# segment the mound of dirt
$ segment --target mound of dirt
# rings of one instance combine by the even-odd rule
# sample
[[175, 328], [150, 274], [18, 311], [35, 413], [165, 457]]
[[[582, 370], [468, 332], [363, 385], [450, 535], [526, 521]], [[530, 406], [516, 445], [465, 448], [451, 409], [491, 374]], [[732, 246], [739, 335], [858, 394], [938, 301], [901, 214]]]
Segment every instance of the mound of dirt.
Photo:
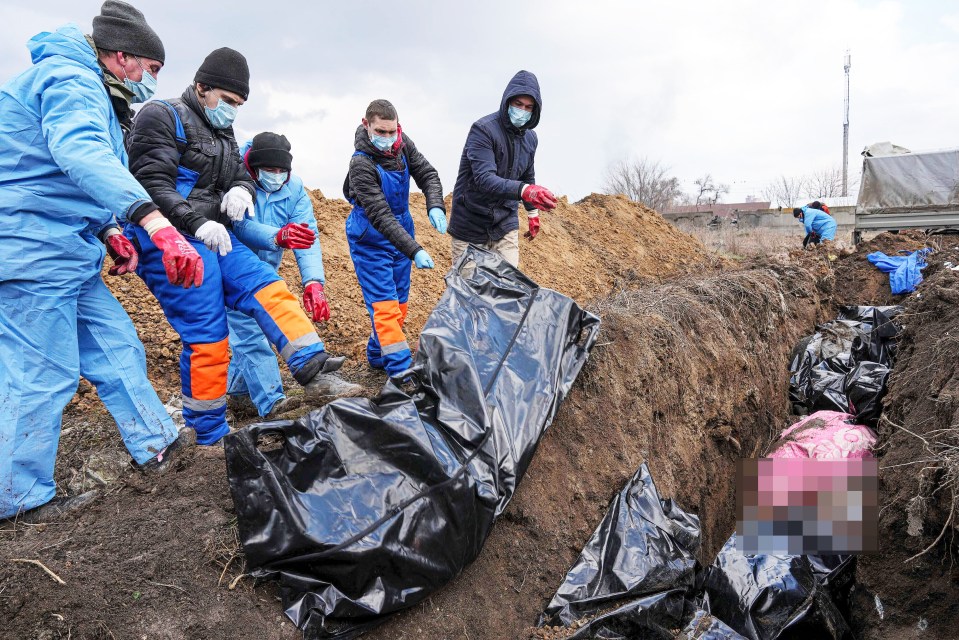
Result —
[[[700, 242], [673, 227], [658, 214], [621, 196], [594, 194], [572, 205], [563, 197], [553, 212], [541, 214], [542, 228], [534, 242], [521, 238], [521, 269], [540, 285], [557, 290], [583, 303], [608, 293], [618, 282], [643, 277], [653, 279], [670, 277], [711, 261], [710, 255]], [[331, 352], [344, 353], [362, 364], [370, 329], [368, 317], [350, 257], [344, 227], [351, 206], [343, 199], [326, 199], [317, 190], [312, 195], [322, 242], [332, 317], [320, 333]], [[435, 260], [437, 267], [432, 270], [413, 270], [408, 322], [408, 337], [414, 343], [421, 327], [445, 288], [444, 277], [451, 264], [450, 236], [438, 234], [429, 223], [423, 194], [412, 194], [411, 211], [417, 228], [417, 239]], [[293, 255], [288, 251], [280, 271], [298, 295], [299, 277]], [[520, 236], [526, 231], [525, 216], [521, 216]], [[448, 208], [452, 196], [447, 196]]]
[[[959, 263], [955, 237], [939, 239], [945, 250], [930, 257], [930, 265], [918, 290], [921, 295], [908, 298], [901, 318], [904, 328], [880, 426], [880, 555], [862, 556], [858, 564], [854, 622], [864, 640], [955, 637], [959, 626], [959, 604], [955, 598], [959, 572], [954, 563], [959, 515], [956, 502], [959, 489], [959, 455], [955, 454], [959, 433], [959, 273], [944, 267], [945, 262]], [[882, 614], [876, 604], [876, 597], [882, 603]]]
[[[542, 214], [542, 228], [534, 242], [521, 239], [521, 269], [542, 285], [559, 291], [583, 303], [609, 293], [619, 282], [645, 278], [653, 281], [708, 266], [717, 267], [718, 262], [699, 241], [673, 227], [658, 214], [623, 197], [594, 194], [572, 205], [563, 197], [553, 212]], [[318, 189], [310, 193], [319, 230], [327, 279], [326, 288], [331, 308], [331, 321], [318, 326], [329, 352], [351, 356], [346, 374], [362, 376], [365, 369], [365, 346], [371, 327], [349, 253], [344, 226], [351, 207], [344, 199], [326, 199]], [[111, 277], [105, 273], [110, 264], [104, 266], [104, 281], [130, 314], [146, 349], [149, 375], [164, 402], [179, 391], [179, 340], [153, 296], [137, 276]], [[415, 193], [410, 201], [419, 241], [433, 257], [437, 267], [431, 270], [413, 269], [407, 333], [412, 344], [445, 287], [444, 277], [451, 264], [450, 236], [438, 234], [429, 223], [423, 194]], [[74, 416], [102, 408], [91, 386], [84, 383], [70, 405]], [[302, 285], [294, 256], [288, 251], [279, 270], [295, 295], [302, 296]], [[526, 232], [525, 215], [519, 233]]]

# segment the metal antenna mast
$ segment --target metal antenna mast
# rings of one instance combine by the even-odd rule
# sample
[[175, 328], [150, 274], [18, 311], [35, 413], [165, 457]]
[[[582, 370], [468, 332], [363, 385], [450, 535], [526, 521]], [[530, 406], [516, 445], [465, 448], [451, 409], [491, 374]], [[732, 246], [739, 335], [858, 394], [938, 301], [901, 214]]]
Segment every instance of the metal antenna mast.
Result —
[[848, 196], [848, 154], [849, 132], [850, 92], [850, 78], [851, 56], [848, 49], [845, 54], [844, 65], [845, 78], [846, 82], [844, 106], [843, 135], [843, 150], [842, 173], [842, 193], [843, 197]]

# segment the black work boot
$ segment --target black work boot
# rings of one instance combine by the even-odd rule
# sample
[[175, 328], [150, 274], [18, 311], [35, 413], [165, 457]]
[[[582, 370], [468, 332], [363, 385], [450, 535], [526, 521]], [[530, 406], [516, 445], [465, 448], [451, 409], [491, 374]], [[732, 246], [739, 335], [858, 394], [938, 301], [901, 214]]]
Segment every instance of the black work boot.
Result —
[[58, 520], [67, 513], [78, 509], [86, 505], [99, 495], [99, 491], [95, 489], [83, 493], [71, 496], [57, 496], [46, 503], [0, 522], [18, 522], [26, 524], [39, 524], [51, 522]]
[[331, 357], [325, 350], [318, 353], [301, 367], [298, 371], [293, 374], [296, 381], [301, 385], [305, 387], [319, 374], [331, 373], [340, 369], [345, 361], [345, 356]]

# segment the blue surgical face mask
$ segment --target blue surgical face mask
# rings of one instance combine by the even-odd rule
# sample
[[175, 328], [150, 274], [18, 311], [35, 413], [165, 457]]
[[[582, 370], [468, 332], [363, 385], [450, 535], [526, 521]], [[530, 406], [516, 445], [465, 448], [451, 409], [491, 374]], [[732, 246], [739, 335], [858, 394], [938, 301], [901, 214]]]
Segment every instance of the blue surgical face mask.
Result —
[[395, 143], [397, 139], [397, 135], [389, 136], [379, 136], [370, 132], [370, 139], [372, 144], [378, 149], [385, 152], [389, 150]]
[[271, 193], [280, 189], [286, 182], [289, 176], [288, 172], [275, 173], [266, 171], [260, 169], [258, 172], [258, 181], [265, 191]]
[[530, 119], [532, 115], [532, 112], [521, 108], [510, 105], [508, 109], [508, 113], [510, 120], [515, 127], [520, 128], [526, 124]]
[[207, 118], [211, 125], [217, 129], [225, 129], [231, 126], [237, 114], [237, 108], [230, 105], [225, 102], [221, 98], [214, 109], [204, 106], [204, 110]]
[[157, 79], [145, 69], [139, 59], [135, 55], [134, 57], [143, 72], [142, 78], [140, 82], [132, 81], [128, 76], [124, 80], [124, 85], [134, 94], [133, 103], [140, 103], [148, 101], [154, 94], [157, 86]]

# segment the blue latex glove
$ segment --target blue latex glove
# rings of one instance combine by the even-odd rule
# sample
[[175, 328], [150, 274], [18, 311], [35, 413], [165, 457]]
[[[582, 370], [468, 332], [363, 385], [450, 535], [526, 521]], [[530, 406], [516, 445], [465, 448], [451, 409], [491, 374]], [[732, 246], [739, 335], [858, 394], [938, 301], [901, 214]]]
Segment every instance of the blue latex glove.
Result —
[[441, 208], [436, 207], [429, 209], [428, 214], [431, 223], [436, 230], [441, 234], [445, 234], [447, 229], [447, 220], [444, 212]]
[[425, 250], [421, 249], [414, 256], [414, 262], [417, 268], [421, 269], [425, 268], [430, 269], [434, 268], [434, 264], [433, 260]]

